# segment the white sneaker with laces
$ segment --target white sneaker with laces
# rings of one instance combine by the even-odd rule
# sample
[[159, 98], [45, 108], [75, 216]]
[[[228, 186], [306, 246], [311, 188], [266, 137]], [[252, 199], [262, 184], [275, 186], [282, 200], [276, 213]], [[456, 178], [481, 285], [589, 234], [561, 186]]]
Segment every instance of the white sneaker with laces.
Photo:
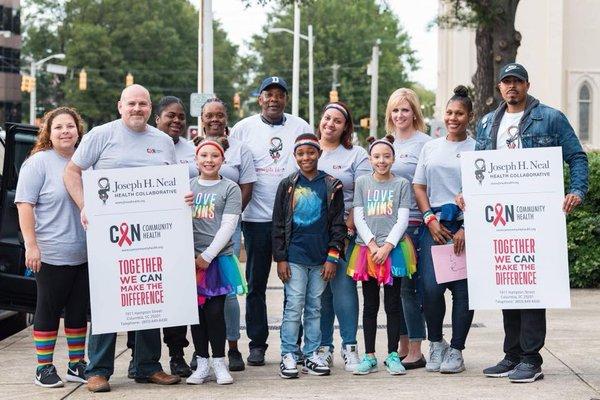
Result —
[[355, 368], [360, 364], [360, 360], [356, 344], [349, 344], [342, 348], [341, 353], [343, 359], [345, 364], [345, 371], [349, 372], [353, 372], [357, 369]]
[[315, 351], [311, 356], [306, 358], [304, 366], [302, 369], [302, 373], [320, 376], [329, 375], [330, 373], [330, 369], [325, 360], [323, 360]]
[[320, 346], [317, 351], [318, 355], [326, 362], [329, 367], [333, 367], [333, 354], [329, 346]]
[[449, 347], [448, 343], [443, 339], [438, 342], [430, 342], [429, 360], [426, 364], [426, 371], [431, 372], [440, 372], [440, 367], [445, 357], [445, 355]]
[[195, 371], [186, 379], [186, 384], [201, 384], [206, 382], [210, 380], [210, 371], [209, 362], [208, 358], [204, 358], [199, 356], [196, 357], [197, 363], [197, 367]]
[[287, 379], [291, 379], [298, 378], [298, 374], [297, 363], [296, 359], [293, 353], [286, 353], [282, 358], [280, 364], [280, 370], [279, 374], [281, 378]]
[[231, 384], [233, 383], [233, 379], [231, 375], [225, 362], [225, 357], [219, 358], [212, 358], [212, 366], [216, 379], [217, 384], [222, 385]]

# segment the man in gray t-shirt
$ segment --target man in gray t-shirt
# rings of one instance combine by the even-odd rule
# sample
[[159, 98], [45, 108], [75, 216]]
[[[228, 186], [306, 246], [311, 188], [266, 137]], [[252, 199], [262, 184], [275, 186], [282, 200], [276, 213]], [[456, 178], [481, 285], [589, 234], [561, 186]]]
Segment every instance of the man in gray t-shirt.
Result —
[[[85, 227], [87, 223], [84, 211], [83, 185], [81, 175], [83, 170], [90, 168], [98, 169], [121, 168], [158, 165], [166, 165], [175, 163], [175, 152], [173, 142], [168, 135], [146, 124], [151, 112], [150, 94], [142, 85], [131, 85], [123, 90], [117, 107], [122, 118], [94, 128], [84, 136], [72, 159], [66, 167], [64, 178], [66, 188], [81, 211], [81, 220]], [[135, 332], [136, 340], [133, 363], [136, 381], [141, 383], [174, 384], [180, 382], [180, 377], [166, 374], [162, 369], [160, 362], [161, 345], [159, 328]], [[86, 371], [88, 389], [93, 392], [103, 392], [110, 391], [108, 380], [114, 371], [116, 333], [90, 335], [88, 348], [89, 356], [89, 364]]]

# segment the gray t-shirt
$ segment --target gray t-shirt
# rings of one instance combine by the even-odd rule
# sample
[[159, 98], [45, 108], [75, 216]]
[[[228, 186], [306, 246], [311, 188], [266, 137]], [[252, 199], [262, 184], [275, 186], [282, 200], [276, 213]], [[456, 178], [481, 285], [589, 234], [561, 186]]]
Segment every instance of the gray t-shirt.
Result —
[[[424, 144], [432, 139], [430, 136], [424, 133], [417, 131], [413, 136], [408, 139], [396, 139], [393, 144], [395, 151], [395, 161], [390, 171], [396, 176], [402, 177], [412, 182], [421, 151]], [[411, 204], [409, 218], [410, 221], [422, 221], [422, 214], [418, 208], [411, 184]]]
[[177, 143], [174, 144], [175, 150], [176, 162], [179, 164], [187, 165], [189, 170], [189, 177], [192, 178], [198, 176], [199, 172], [198, 168], [196, 164], [195, 151], [195, 147], [193, 143], [189, 141], [184, 138], [180, 138]]
[[368, 160], [368, 156], [366, 150], [359, 146], [353, 146], [352, 149], [346, 149], [344, 146], [340, 145], [332, 151], [324, 151], [318, 161], [318, 169], [323, 171], [336, 178], [342, 181], [345, 207], [346, 212], [353, 208], [353, 197], [356, 178], [372, 172], [372, 168]]
[[252, 153], [248, 147], [235, 138], [229, 137], [228, 140], [229, 146], [225, 153], [225, 161], [222, 166], [219, 173], [224, 177], [229, 179], [239, 184], [243, 184], [256, 182], [257, 178]]
[[[219, 183], [211, 186], [205, 186], [200, 184], [197, 178], [192, 178], [190, 182], [191, 189], [194, 195], [194, 203], [192, 207], [192, 213], [194, 244], [196, 255], [202, 253], [212, 242], [221, 225], [223, 214], [230, 214], [241, 215], [241, 191], [238, 185], [234, 182], [226, 178], [221, 179]], [[218, 255], [233, 255], [233, 248], [231, 240], [227, 244]]]
[[87, 262], [86, 240], [85, 233], [80, 222], [80, 211], [66, 190], [63, 181], [64, 170], [69, 160], [61, 156], [52, 149], [35, 153], [24, 162], [21, 168], [16, 190], [15, 203], [31, 203], [34, 207], [36, 240], [41, 253], [42, 262], [54, 265], [78, 265]]
[[165, 133], [147, 124], [146, 132], [135, 132], [126, 127], [123, 121], [119, 119], [94, 128], [84, 136], [72, 159], [73, 162], [83, 170], [93, 167], [93, 169], [105, 169], [150, 166], [176, 164], [175, 152], [173, 140]]
[[461, 177], [460, 153], [464, 151], [474, 151], [476, 142], [473, 138], [469, 137], [463, 141], [459, 142], [448, 141], [445, 137], [441, 137], [428, 142], [423, 146], [413, 180], [413, 183], [427, 186], [427, 193], [429, 201], [431, 207], [440, 207], [445, 204], [455, 204], [455, 197], [462, 189]]
[[[382, 246], [391, 230], [398, 220], [398, 208], [410, 208], [411, 190], [410, 184], [405, 178], [394, 176], [390, 180], [383, 182], [378, 182], [371, 174], [360, 176], [356, 181], [353, 206], [356, 207], [363, 207], [365, 220], [371, 232], [375, 236], [375, 241], [378, 246]], [[356, 243], [363, 245], [366, 243], [357, 235]]]

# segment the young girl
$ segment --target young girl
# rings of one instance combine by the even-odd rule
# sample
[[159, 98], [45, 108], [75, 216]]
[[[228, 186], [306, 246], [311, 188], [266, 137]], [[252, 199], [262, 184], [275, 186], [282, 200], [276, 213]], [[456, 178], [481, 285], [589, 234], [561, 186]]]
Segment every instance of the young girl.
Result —
[[[467, 129], [469, 122], [473, 115], [471, 101], [466, 87], [458, 86], [454, 91], [454, 95], [447, 103], [444, 119], [448, 136], [429, 141], [423, 146], [413, 180], [413, 184], [416, 200], [427, 228], [420, 237], [419, 267], [423, 285], [423, 310], [425, 315], [430, 346], [429, 360], [426, 366], [427, 372], [458, 373], [465, 370], [462, 354], [473, 317], [473, 311], [469, 311], [467, 279], [441, 284], [437, 284], [431, 253], [431, 246], [452, 241], [456, 255], [464, 251], [464, 239], [463, 216], [454, 199], [461, 189], [460, 152], [474, 150], [476, 141], [468, 136]], [[446, 310], [444, 294], [447, 288], [452, 292], [452, 338], [449, 346], [443, 338], [443, 322]]]
[[360, 177], [356, 182], [354, 198], [354, 217], [358, 236], [348, 263], [348, 274], [358, 281], [362, 281], [362, 288], [364, 300], [363, 317], [363, 325], [366, 354], [353, 373], [357, 375], [364, 375], [378, 370], [375, 354], [375, 340], [377, 328], [377, 315], [379, 307], [379, 285], [384, 283], [384, 302], [387, 319], [388, 355], [384, 363], [388, 372], [393, 375], [400, 375], [406, 372], [397, 353], [401, 330], [402, 310], [400, 301], [401, 277], [408, 276], [415, 272], [416, 264], [415, 250], [409, 237], [403, 237], [408, 224], [411, 195], [410, 184], [406, 179], [394, 176], [390, 171], [395, 158], [394, 137], [389, 135], [382, 139], [372, 141], [368, 153], [374, 173]]
[[231, 293], [243, 294], [247, 293], [247, 287], [239, 268], [239, 262], [233, 254], [231, 238], [235, 230], [241, 211], [241, 192], [237, 184], [219, 175], [219, 170], [224, 161], [224, 154], [228, 145], [226, 137], [216, 140], [206, 140], [199, 143], [196, 149], [196, 160], [201, 176], [191, 179], [191, 189], [194, 194], [194, 202], [192, 212], [197, 275], [199, 324], [191, 327], [192, 336], [197, 356], [197, 368], [187, 380], [187, 384], [202, 384], [210, 378], [208, 344], [212, 350], [212, 367], [218, 384], [232, 384], [233, 380], [225, 363], [225, 349], [226, 331], [224, 315], [224, 304], [226, 296]]

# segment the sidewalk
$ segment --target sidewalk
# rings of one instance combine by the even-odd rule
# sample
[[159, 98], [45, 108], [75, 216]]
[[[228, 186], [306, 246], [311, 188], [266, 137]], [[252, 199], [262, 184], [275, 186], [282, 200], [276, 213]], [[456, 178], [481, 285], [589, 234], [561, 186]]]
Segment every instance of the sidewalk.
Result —
[[[42, 389], [33, 384], [35, 360], [30, 328], [0, 342], [0, 399], [145, 399], [256, 399], [274, 398], [315, 399], [379, 399], [394, 398], [417, 399], [512, 399], [516, 400], [587, 399], [600, 399], [600, 339], [594, 328], [600, 326], [600, 290], [572, 290], [572, 308], [568, 310], [552, 310], [548, 312], [548, 336], [543, 350], [545, 379], [531, 384], [512, 384], [505, 379], [486, 378], [481, 373], [482, 369], [500, 360], [503, 338], [501, 313], [497, 311], [476, 311], [464, 354], [467, 370], [457, 375], [428, 374], [424, 369], [409, 371], [407, 375], [393, 377], [383, 370], [372, 375], [358, 377], [344, 371], [339, 351], [335, 352], [333, 374], [328, 377], [302, 376], [296, 380], [285, 380], [278, 377], [279, 349], [279, 330], [282, 307], [282, 290], [273, 267], [267, 295], [271, 327], [266, 367], [248, 367], [244, 372], [232, 373], [236, 383], [228, 386], [219, 386], [213, 382], [197, 386], [182, 384], [166, 387], [147, 384], [137, 384], [125, 377], [130, 355], [125, 346], [126, 334], [119, 334], [116, 353], [115, 374], [110, 381], [112, 388], [110, 393], [90, 394], [84, 385], [69, 383], [61, 389]], [[58, 341], [55, 362], [60, 375], [65, 379], [67, 354], [65, 337], [61, 336]], [[385, 349], [385, 329], [379, 329], [378, 337], [379, 362], [383, 361]], [[247, 356], [247, 339], [243, 331], [239, 349]], [[168, 350], [163, 346], [162, 364], [168, 371]], [[384, 324], [386, 319], [381, 305], [379, 323]], [[358, 330], [359, 346], [363, 351], [362, 330]], [[186, 357], [191, 357], [194, 348], [186, 348]], [[334, 338], [339, 350], [339, 333], [337, 329]], [[427, 356], [428, 343], [424, 342], [423, 350]], [[448, 306], [446, 324], [452, 309]], [[241, 298], [242, 315], [244, 315], [244, 302]], [[450, 328], [445, 328], [446, 336], [450, 336]]]

